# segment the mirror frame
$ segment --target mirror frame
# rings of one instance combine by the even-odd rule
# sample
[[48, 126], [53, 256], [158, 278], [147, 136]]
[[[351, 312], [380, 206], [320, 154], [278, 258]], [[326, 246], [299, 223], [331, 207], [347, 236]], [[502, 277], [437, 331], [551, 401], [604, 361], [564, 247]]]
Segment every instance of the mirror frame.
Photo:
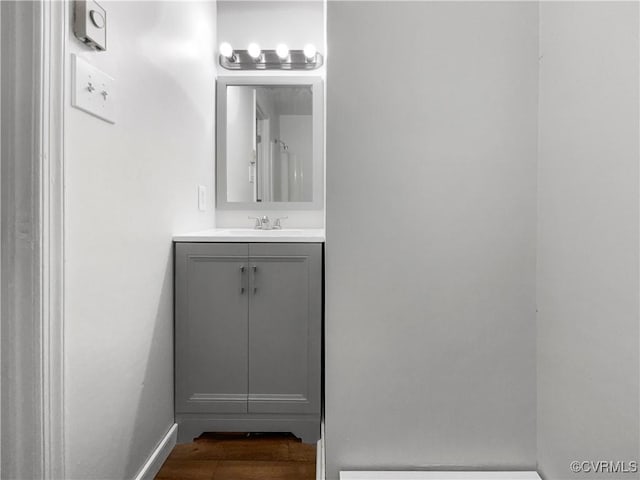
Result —
[[[306, 76], [302, 77], [286, 76], [226, 76], [217, 78], [216, 85], [216, 208], [230, 210], [322, 210], [324, 206], [324, 99], [323, 79], [318, 76]], [[262, 86], [289, 86], [308, 85], [312, 87], [313, 157], [313, 190], [312, 201], [306, 202], [227, 202], [227, 169], [226, 165], [227, 107], [226, 97], [227, 86]]]

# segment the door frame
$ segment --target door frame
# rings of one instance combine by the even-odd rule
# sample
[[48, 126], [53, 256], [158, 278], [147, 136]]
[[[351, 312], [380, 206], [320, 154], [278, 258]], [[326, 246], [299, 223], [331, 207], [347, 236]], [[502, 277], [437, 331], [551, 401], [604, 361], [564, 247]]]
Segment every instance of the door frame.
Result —
[[2, 271], [0, 286], [2, 317], [0, 340], [1, 393], [0, 420], [2, 427], [0, 438], [0, 470], [3, 478], [65, 478], [64, 416], [64, 97], [65, 51], [70, 2], [38, 0], [31, 2], [1, 2], [0, 70], [2, 74], [0, 186], [1, 251]]

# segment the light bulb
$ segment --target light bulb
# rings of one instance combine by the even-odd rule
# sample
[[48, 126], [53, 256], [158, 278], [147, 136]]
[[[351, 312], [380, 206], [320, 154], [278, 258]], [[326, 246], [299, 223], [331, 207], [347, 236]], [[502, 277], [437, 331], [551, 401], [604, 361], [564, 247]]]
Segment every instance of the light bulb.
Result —
[[256, 43], [250, 43], [247, 49], [248, 54], [254, 59], [258, 59], [261, 55], [261, 51], [260, 46]]
[[308, 44], [304, 46], [303, 52], [305, 56], [308, 61], [314, 60], [317, 53], [316, 47], [312, 44]]
[[277, 45], [276, 49], [276, 53], [281, 60], [285, 60], [288, 58], [289, 54], [289, 49], [286, 44], [280, 43], [282, 44]]
[[231, 58], [234, 56], [234, 52], [232, 47], [228, 42], [224, 42], [219, 46], [219, 51], [221, 55], [227, 58]]

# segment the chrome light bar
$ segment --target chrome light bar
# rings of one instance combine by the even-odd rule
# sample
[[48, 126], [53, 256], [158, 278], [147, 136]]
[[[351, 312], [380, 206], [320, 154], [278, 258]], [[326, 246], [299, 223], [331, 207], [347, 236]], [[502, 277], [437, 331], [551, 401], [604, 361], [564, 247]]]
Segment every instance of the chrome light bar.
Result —
[[234, 50], [230, 56], [219, 55], [219, 62], [222, 67], [229, 70], [314, 70], [323, 65], [323, 56], [319, 53], [315, 53], [311, 58], [307, 58], [303, 50], [290, 50], [287, 58], [281, 59], [276, 52], [276, 50], [262, 50], [259, 56], [255, 58], [250, 55], [247, 50]]

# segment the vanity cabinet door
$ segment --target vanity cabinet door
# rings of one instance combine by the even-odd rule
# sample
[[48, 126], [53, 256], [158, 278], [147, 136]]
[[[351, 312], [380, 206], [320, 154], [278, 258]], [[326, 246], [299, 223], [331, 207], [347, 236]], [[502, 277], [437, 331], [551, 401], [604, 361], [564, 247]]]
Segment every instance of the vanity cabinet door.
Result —
[[321, 348], [322, 244], [295, 244], [252, 243], [249, 247], [250, 286], [249, 309], [249, 413], [273, 413], [310, 414], [320, 412], [321, 366]]
[[248, 369], [248, 244], [194, 243], [176, 243], [176, 276], [175, 347], [176, 411], [184, 413], [246, 413], [248, 393], [247, 383]]

